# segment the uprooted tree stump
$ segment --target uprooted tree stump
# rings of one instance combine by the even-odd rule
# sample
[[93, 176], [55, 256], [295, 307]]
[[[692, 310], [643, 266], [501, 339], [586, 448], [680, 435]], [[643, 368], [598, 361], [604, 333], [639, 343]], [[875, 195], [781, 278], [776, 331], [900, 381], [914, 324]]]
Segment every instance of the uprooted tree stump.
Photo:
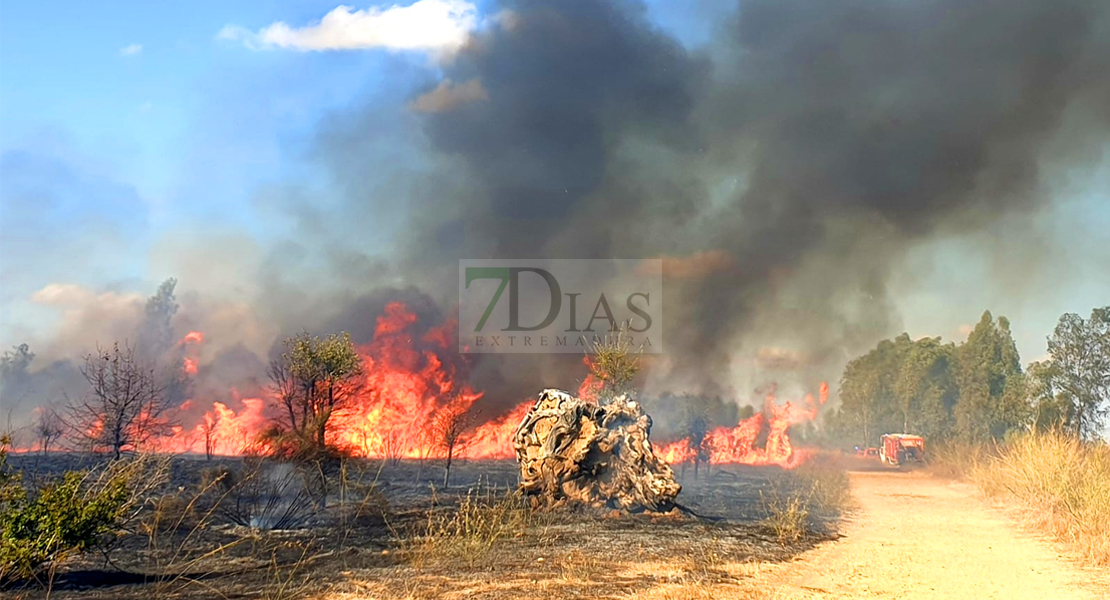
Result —
[[534, 506], [547, 508], [570, 504], [579, 504], [637, 512], [645, 510], [663, 512], [673, 508], [675, 498], [681, 489], [670, 466], [655, 454], [649, 440], [652, 421], [637, 402], [620, 397], [603, 406], [586, 402], [561, 391], [545, 389], [514, 434], [514, 445], [521, 472], [521, 490]]

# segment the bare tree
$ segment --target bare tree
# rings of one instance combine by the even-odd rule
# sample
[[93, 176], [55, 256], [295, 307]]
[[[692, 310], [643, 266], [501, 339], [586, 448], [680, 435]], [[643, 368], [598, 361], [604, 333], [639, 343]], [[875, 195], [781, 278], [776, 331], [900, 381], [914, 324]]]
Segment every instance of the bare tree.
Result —
[[206, 460], [211, 460], [216, 448], [217, 438], [214, 418], [210, 414], [206, 414], [203, 422], [200, 427], [200, 431], [204, 441], [204, 449]]
[[154, 437], [171, 434], [174, 423], [168, 418], [169, 406], [162, 386], [158, 383], [153, 371], [141, 364], [132, 348], [116, 344], [109, 350], [98, 348], [96, 354], [87, 355], [81, 371], [91, 389], [83, 398], [69, 403], [64, 421], [71, 436], [87, 449], [93, 451], [109, 451], [118, 459], [124, 450], [132, 450], [140, 447]]
[[686, 409], [682, 426], [688, 442], [694, 467], [694, 480], [698, 479], [700, 465], [708, 462], [710, 453], [709, 438], [710, 427], [709, 400], [705, 396], [684, 395]]
[[35, 425], [35, 433], [39, 440], [42, 454], [46, 454], [51, 446], [60, 439], [64, 432], [63, 423], [61, 416], [52, 406], [44, 406], [39, 409], [38, 414], [38, 420]]
[[438, 410], [431, 424], [431, 430], [433, 447], [444, 452], [445, 462], [444, 488], [449, 485], [450, 471], [455, 456], [466, 447], [470, 440], [467, 436], [471, 422], [471, 417], [468, 408], [455, 401]]

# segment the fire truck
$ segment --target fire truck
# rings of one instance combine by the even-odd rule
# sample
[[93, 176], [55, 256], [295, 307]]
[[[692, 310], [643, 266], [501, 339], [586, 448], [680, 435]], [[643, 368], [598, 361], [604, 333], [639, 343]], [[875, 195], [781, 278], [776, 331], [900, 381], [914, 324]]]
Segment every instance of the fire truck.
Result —
[[883, 463], [893, 466], [898, 466], [909, 463], [916, 463], [923, 462], [925, 457], [925, 445], [923, 437], [904, 433], [882, 435], [879, 451], [880, 458]]

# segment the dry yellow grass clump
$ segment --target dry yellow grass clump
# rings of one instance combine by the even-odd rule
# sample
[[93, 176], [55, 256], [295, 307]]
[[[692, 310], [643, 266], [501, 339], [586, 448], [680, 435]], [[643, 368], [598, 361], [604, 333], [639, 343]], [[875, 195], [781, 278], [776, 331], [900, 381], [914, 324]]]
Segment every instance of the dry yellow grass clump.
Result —
[[833, 456], [819, 455], [790, 472], [786, 478], [773, 482], [769, 490], [760, 494], [766, 515], [764, 522], [774, 532], [780, 543], [784, 544], [796, 542], [804, 537], [815, 514], [836, 515], [850, 507], [852, 501], [848, 476], [844, 467]]
[[988, 496], [1012, 499], [1020, 503], [1030, 519], [1037, 527], [1050, 532], [1079, 551], [1085, 559], [1100, 565], [1110, 565], [1110, 446], [1105, 442], [1084, 442], [1065, 435], [1052, 433], [1023, 435], [1002, 446], [997, 453], [979, 462], [970, 471], [971, 477]]

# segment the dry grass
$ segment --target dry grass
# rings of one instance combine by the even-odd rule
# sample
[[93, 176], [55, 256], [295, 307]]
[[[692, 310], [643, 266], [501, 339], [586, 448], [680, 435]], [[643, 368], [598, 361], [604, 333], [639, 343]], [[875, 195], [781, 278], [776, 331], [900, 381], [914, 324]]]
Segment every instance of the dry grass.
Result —
[[992, 456], [997, 454], [997, 447], [984, 444], [973, 444], [949, 441], [933, 445], [928, 451], [928, 472], [934, 476], [949, 479], [970, 479], [973, 473], [982, 467]]
[[811, 530], [815, 515], [837, 515], [850, 507], [852, 502], [847, 472], [843, 466], [832, 457], [818, 456], [790, 472], [787, 477], [773, 482], [768, 491], [759, 493], [766, 515], [763, 523], [772, 530], [780, 543], [785, 546], [803, 539]]
[[997, 455], [986, 458], [970, 469], [970, 477], [988, 496], [1013, 500], [1019, 504], [1035, 526], [1051, 533], [1077, 550], [1086, 560], [1099, 565], [1110, 565], [1110, 445], [1104, 442], [1084, 442], [1059, 434], [1029, 434], [1015, 439], [1001, 447]]
[[401, 540], [402, 551], [414, 567], [420, 568], [429, 565], [460, 561], [471, 567], [484, 559], [491, 549], [501, 541], [523, 536], [528, 529], [538, 522], [540, 515], [532, 511], [515, 491], [499, 493], [491, 487], [479, 485], [470, 489], [454, 509], [435, 510], [429, 511], [427, 519], [412, 536]]

